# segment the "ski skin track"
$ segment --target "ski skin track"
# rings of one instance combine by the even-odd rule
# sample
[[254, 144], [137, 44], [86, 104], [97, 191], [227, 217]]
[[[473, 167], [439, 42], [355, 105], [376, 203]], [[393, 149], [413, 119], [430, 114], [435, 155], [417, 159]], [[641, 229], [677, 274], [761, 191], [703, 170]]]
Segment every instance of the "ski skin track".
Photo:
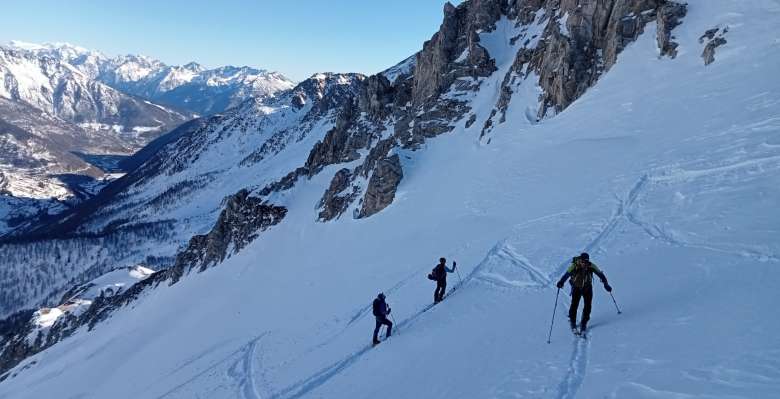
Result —
[[[348, 356], [324, 368], [312, 375], [291, 385], [272, 395], [271, 398], [276, 399], [291, 399], [300, 398], [312, 392], [329, 381], [329, 380], [348, 368], [359, 360], [374, 347], [371, 343]], [[460, 281], [445, 295], [445, 299], [457, 293], [459, 288], [473, 280], [476, 275], [484, 266], [490, 254], [497, 252], [502, 248], [500, 244], [494, 247], [489, 253], [489, 255], [464, 278]], [[427, 305], [409, 317], [399, 322], [394, 328], [399, 329], [410, 326], [425, 313], [433, 308], [436, 304], [432, 303]]]
[[154, 397], [154, 399], [162, 399], [168, 397], [193, 382], [222, 364], [234, 358], [234, 356], [243, 353], [240, 362], [246, 367], [244, 371], [250, 371], [251, 375], [246, 375], [250, 383], [251, 393], [255, 395], [248, 397], [254, 399], [261, 399], [257, 393], [254, 381], [253, 362], [254, 354], [256, 351], [257, 342], [267, 335], [268, 331], [257, 336], [236, 350], [232, 352], [222, 359], [208, 366], [207, 368], [196, 374], [191, 378], [179, 384], [162, 394]]
[[[446, 297], [456, 294], [458, 289], [473, 281], [484, 282], [496, 285], [496, 281], [479, 275], [493, 255], [506, 260], [527, 271], [535, 283], [542, 287], [552, 287], [558, 276], [563, 274], [570, 264], [570, 260], [563, 261], [553, 274], [546, 276], [520, 255], [505, 239], [492, 248], [478, 265], [473, 269], [447, 293]], [[368, 344], [359, 350], [305, 378], [271, 395], [274, 399], [289, 399], [300, 398], [312, 392], [359, 361], [362, 357], [373, 349], [374, 345]], [[658, 179], [645, 173], [634, 184], [623, 199], [619, 200], [617, 207], [602, 229], [583, 249], [587, 252], [598, 251], [602, 242], [608, 239], [623, 220], [642, 227], [631, 208], [647, 187]], [[572, 349], [567, 371], [558, 385], [557, 399], [575, 398], [587, 375], [592, 327], [585, 336], [573, 336]], [[254, 379], [254, 361], [257, 343], [264, 334], [253, 339], [223, 360], [214, 364], [191, 379], [156, 398], [163, 398], [168, 396], [239, 353], [244, 352], [242, 359], [246, 378], [240, 382], [244, 399], [260, 399]], [[368, 315], [369, 305], [357, 310], [342, 329], [324, 342], [312, 349], [320, 348], [339, 336], [354, 324]], [[397, 329], [410, 327], [425, 313], [436, 306], [430, 303], [393, 327]], [[401, 280], [386, 291], [390, 293], [399, 289], [421, 272], [416, 271]], [[664, 240], [670, 244], [685, 245], [681, 243]], [[642, 228], [650, 235], [656, 237], [648, 229]]]
[[[285, 388], [270, 397], [276, 399], [296, 399], [312, 392], [355, 363], [374, 347], [370, 344], [360, 350], [322, 369], [316, 373]], [[545, 277], [542, 273], [522, 259], [506, 240], [502, 240], [490, 250], [485, 258], [464, 278], [447, 293], [446, 297], [455, 294], [460, 287], [475, 280], [483, 281], [478, 275], [492, 256], [497, 256], [511, 261], [530, 273], [532, 279], [536, 282], [549, 287], [555, 279], [554, 275]], [[559, 385], [559, 392], [556, 398], [574, 398], [584, 380], [587, 369], [590, 340], [575, 337], [574, 345], [568, 371]], [[643, 175], [634, 185], [629, 192], [626, 199], [620, 202], [617, 209], [610, 218], [600, 233], [589, 243], [585, 247], [586, 251], [590, 251], [595, 248], [612, 233], [626, 215], [626, 209], [632, 205], [649, 180], [647, 175]], [[395, 328], [409, 327], [421, 316], [429, 310], [433, 308], [435, 304], [430, 304], [408, 318], [401, 321]], [[570, 264], [568, 260], [560, 265], [556, 274], [562, 274]], [[403, 280], [394, 287], [401, 287], [407, 280]], [[359, 319], [359, 312], [353, 320]]]
[[[562, 263], [553, 275], [547, 277], [520, 255], [506, 240], [502, 240], [492, 248], [478, 265], [448, 291], [446, 298], [456, 294], [458, 289], [473, 281], [485, 282], [496, 285], [496, 282], [478, 275], [494, 256], [507, 260], [528, 272], [534, 282], [543, 287], [551, 287], [557, 276], [562, 274], [570, 264], [568, 260]], [[363, 348], [307, 377], [271, 395], [275, 399], [291, 399], [300, 398], [312, 392], [357, 362], [375, 346], [369, 343]], [[212, 365], [189, 380], [160, 395], [156, 399], [164, 398], [175, 392], [239, 353], [244, 353], [241, 360], [245, 377], [238, 382], [245, 399], [258, 399], [262, 396], [258, 394], [254, 378], [254, 360], [257, 343], [266, 333], [254, 338], [224, 359]], [[575, 336], [568, 371], [559, 385], [557, 398], [574, 398], [584, 380], [587, 369], [590, 338], [579, 337]], [[638, 197], [650, 179], [644, 174], [631, 189], [625, 200], [620, 201], [616, 210], [596, 237], [585, 246], [586, 252], [598, 248], [600, 243], [609, 237], [622, 220], [627, 215], [627, 211]], [[367, 315], [370, 305], [361, 308], [352, 316], [343, 329], [330, 338], [313, 349], [320, 348], [339, 336], [352, 325]], [[436, 305], [432, 303], [426, 306], [393, 327], [397, 329], [411, 326], [424, 314]], [[420, 271], [416, 271], [387, 290], [389, 293], [401, 288]]]
[[[589, 329], [584, 335], [574, 335], [573, 340], [573, 347], [567, 372], [558, 386], [558, 392], [555, 399], [564, 399], [575, 398], [577, 393], [584, 382], [588, 367], [591, 336]], [[592, 241], [585, 246], [585, 252], [590, 252], [600, 247], [601, 243], [607, 239], [624, 219], [628, 219], [631, 208], [650, 180], [646, 173], [632, 186], [624, 200], [620, 201], [617, 208], [602, 230]], [[570, 264], [568, 260], [560, 266], [557, 275], [563, 275]], [[568, 312], [561, 312], [568, 316]], [[571, 302], [569, 298], [569, 307]]]

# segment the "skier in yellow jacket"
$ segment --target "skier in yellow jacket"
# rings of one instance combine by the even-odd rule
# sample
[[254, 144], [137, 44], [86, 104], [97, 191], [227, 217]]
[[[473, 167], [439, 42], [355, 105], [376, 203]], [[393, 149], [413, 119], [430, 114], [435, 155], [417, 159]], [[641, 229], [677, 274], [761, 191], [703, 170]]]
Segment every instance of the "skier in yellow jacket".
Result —
[[[572, 263], [557, 284], [558, 289], [562, 288], [567, 279], [570, 279], [571, 289], [571, 304], [569, 312], [570, 326], [575, 333], [584, 333], [587, 328], [587, 324], [590, 318], [592, 300], [593, 296], [592, 279], [592, 275], [596, 274], [600, 279], [607, 291], [611, 292], [612, 288], [608, 283], [606, 276], [596, 265], [589, 260], [589, 254], [583, 252], [579, 257], [575, 257]], [[580, 331], [577, 332], [576, 325], [577, 311], [581, 298], [584, 298], [584, 305], [580, 327]]]

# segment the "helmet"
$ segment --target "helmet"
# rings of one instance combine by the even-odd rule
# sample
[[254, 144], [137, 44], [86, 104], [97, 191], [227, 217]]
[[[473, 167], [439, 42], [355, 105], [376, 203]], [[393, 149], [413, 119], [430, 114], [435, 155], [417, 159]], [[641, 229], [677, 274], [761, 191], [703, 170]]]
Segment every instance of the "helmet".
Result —
[[378, 298], [383, 299], [384, 301], [385, 297], [385, 294], [381, 292], [378, 294]]
[[584, 252], [580, 254], [580, 259], [584, 261], [589, 261], [589, 254], [586, 252]]
[[446, 263], [446, 259], [443, 257], [440, 258], [440, 263]]

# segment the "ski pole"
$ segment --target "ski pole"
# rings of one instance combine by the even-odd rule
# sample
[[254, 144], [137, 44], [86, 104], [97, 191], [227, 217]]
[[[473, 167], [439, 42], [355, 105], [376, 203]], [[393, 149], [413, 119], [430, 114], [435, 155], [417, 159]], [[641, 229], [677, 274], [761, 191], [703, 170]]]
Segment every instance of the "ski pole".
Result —
[[[393, 315], [391, 314], [390, 313], [390, 317], [393, 323], [393, 327], [394, 325], [396, 328], [395, 333], [397, 336], [398, 332], [398, 326], [395, 320]], [[388, 326], [387, 328], [389, 329], [390, 327]]]
[[547, 343], [550, 344], [551, 342], [551, 337], [554, 321], [554, 319], [557, 308], [558, 299], [560, 291], [560, 288], [558, 288], [556, 294], [556, 296], [555, 305], [551, 322], [551, 325], [548, 337], [548, 339]]
[[460, 274], [458, 269], [455, 266], [455, 270], [459, 278], [459, 285], [462, 285], [463, 282]]
[[620, 309], [617, 304], [613, 294], [610, 291], [610, 297], [611, 295], [614, 304], [617, 310], [618, 315], [619, 314], [623, 314], [622, 313]]

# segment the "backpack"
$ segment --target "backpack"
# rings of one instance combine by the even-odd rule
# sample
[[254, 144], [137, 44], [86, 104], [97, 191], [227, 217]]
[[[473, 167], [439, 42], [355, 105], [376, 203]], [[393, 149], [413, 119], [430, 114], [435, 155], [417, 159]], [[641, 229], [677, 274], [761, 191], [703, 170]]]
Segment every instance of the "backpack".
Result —
[[431, 273], [428, 276], [429, 279], [434, 281], [438, 281], [445, 277], [446, 272], [444, 269], [444, 267], [440, 267], [440, 265], [438, 265], [433, 268]]
[[373, 301], [373, 315], [376, 317], [384, 316], [383, 310], [384, 307], [382, 301], [381, 302], [378, 298]]
[[574, 267], [571, 273], [570, 282], [573, 287], [579, 288], [583, 288], [587, 286], [591, 285], [592, 279], [592, 270], [590, 266], [590, 263], [584, 264], [580, 262], [575, 262]]

